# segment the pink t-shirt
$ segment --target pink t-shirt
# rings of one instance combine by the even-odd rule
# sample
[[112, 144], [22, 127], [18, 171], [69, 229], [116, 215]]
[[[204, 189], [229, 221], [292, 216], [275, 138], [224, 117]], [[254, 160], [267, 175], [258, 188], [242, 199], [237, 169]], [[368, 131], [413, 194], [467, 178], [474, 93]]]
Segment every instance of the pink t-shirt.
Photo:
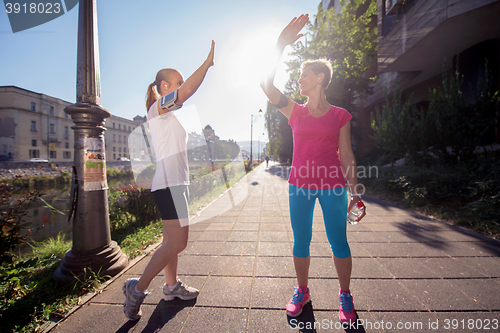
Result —
[[294, 145], [293, 152], [293, 159], [291, 171], [288, 182], [296, 187], [315, 189], [329, 189], [347, 186], [344, 177], [338, 152], [338, 145], [340, 128], [352, 119], [352, 115], [344, 109], [333, 105], [325, 115], [316, 118], [310, 115], [306, 105], [301, 105], [296, 103], [288, 122], [292, 129]]

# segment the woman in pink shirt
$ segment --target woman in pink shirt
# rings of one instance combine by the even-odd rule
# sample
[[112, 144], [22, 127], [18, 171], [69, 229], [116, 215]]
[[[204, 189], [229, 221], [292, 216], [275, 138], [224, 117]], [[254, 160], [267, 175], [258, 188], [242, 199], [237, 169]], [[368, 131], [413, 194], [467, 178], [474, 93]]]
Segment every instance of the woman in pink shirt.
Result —
[[[339, 280], [340, 318], [342, 322], [354, 322], [356, 317], [351, 294], [349, 289], [352, 266], [351, 254], [346, 235], [346, 214], [362, 197], [357, 191], [356, 162], [352, 150], [350, 136], [350, 121], [352, 117], [346, 110], [333, 106], [326, 100], [325, 91], [330, 82], [332, 71], [330, 63], [325, 60], [307, 61], [303, 63], [299, 83], [301, 95], [308, 97], [307, 104], [300, 105], [284, 96], [273, 84], [277, 64], [286, 46], [292, 44], [304, 35], [299, 33], [309, 19], [307, 15], [302, 15], [298, 18], [294, 18], [278, 37], [276, 65], [273, 72], [263, 80], [261, 86], [272, 104], [276, 106], [288, 119], [293, 132], [294, 148], [293, 162], [289, 179], [289, 196], [291, 223], [294, 235], [293, 253], [298, 285], [293, 296], [287, 305], [286, 309], [289, 316], [296, 317], [302, 312], [303, 307], [310, 299], [308, 280], [310, 261], [309, 249], [312, 236], [312, 224], [315, 201], [319, 200], [323, 213], [326, 233], [334, 255], [334, 261]], [[346, 185], [344, 174], [350, 186], [351, 200], [348, 202]], [[358, 218], [359, 222], [365, 213]]]

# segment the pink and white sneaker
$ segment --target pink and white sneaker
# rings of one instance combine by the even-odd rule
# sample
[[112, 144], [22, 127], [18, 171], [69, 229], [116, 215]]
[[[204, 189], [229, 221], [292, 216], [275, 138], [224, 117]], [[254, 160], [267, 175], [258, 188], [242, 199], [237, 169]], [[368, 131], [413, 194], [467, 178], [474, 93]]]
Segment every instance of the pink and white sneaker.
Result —
[[355, 322], [356, 318], [356, 314], [353, 303], [353, 299], [352, 295], [349, 290], [346, 292], [339, 289], [339, 294], [340, 306], [339, 315], [341, 322], [347, 322], [351, 323]]
[[286, 307], [287, 314], [292, 317], [296, 317], [300, 315], [302, 312], [304, 305], [308, 303], [310, 300], [310, 296], [309, 287], [305, 292], [301, 292], [301, 288], [296, 287], [294, 295], [288, 303]]

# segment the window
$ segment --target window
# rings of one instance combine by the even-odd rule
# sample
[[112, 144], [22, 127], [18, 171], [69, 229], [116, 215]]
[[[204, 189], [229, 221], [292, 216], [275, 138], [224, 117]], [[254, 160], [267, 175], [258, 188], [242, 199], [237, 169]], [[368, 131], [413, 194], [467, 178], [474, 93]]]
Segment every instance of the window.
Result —
[[51, 159], [55, 159], [56, 157], [56, 151], [50, 151], [50, 157]]
[[37, 146], [37, 140], [32, 140], [32, 146], [35, 147]]
[[116, 150], [116, 147], [113, 147], [113, 152], [117, 151]]
[[67, 113], [64, 113], [64, 116], [67, 120], [69, 116]]
[[39, 150], [29, 150], [29, 157], [32, 158], [39, 158]]
[[119, 147], [119, 152], [121, 152], [121, 147]]
[[36, 121], [31, 121], [31, 131], [37, 131], [36, 128]]
[[113, 154], [113, 159], [116, 159], [116, 154]]
[[65, 148], [68, 149], [69, 147], [69, 142], [65, 142]]
[[52, 117], [54, 114], [54, 107], [52, 106], [51, 105], [50, 110], [49, 112]]
[[31, 102], [30, 110], [33, 111], [37, 112], [36, 111], [36, 103], [35, 102]]
[[64, 158], [66, 159], [70, 159], [71, 157], [71, 152], [69, 151], [64, 151]]
[[129, 133], [131, 131], [131, 127], [129, 125], [128, 129]]
[[121, 135], [119, 135], [118, 138], [118, 142], [121, 142]]
[[49, 124], [49, 132], [53, 134], [55, 133], [55, 124]]
[[121, 124], [118, 124], [118, 128], [120, 131], [121, 128]]
[[67, 126], [65, 126], [64, 134], [67, 135], [69, 135], [69, 127]]
[[115, 123], [113, 123], [113, 130], [115, 127]]
[[128, 148], [124, 148], [124, 152], [126, 152], [126, 149]]
[[117, 135], [113, 134], [113, 142], [116, 142], [116, 136]]

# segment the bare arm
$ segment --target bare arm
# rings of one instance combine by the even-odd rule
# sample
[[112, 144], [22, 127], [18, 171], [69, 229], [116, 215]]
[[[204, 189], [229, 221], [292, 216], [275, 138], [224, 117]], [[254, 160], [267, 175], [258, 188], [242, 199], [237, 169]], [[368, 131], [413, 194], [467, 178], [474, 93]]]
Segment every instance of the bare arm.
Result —
[[[349, 120], [340, 130], [339, 139], [339, 148], [340, 158], [343, 169], [351, 190], [351, 194], [362, 194], [357, 192], [358, 182], [356, 161], [352, 149], [350, 132], [351, 124]], [[350, 212], [355, 203], [361, 200], [361, 196], [353, 196], [350, 201], [348, 209], [348, 212]], [[366, 211], [357, 219], [358, 221], [366, 215]]]
[[300, 38], [304, 34], [299, 34], [300, 30], [305, 26], [309, 19], [307, 14], [294, 19], [287, 25], [279, 36], [273, 59], [271, 59], [272, 64], [271, 65], [268, 73], [266, 73], [261, 83], [261, 87], [269, 99], [272, 104], [277, 105], [281, 112], [288, 118], [290, 118], [295, 102], [285, 97], [274, 85], [274, 80], [277, 66], [284, 50], [287, 45], [291, 45]]
[[214, 65], [214, 53], [215, 43], [213, 40], [210, 52], [207, 58], [199, 68], [178, 88], [178, 95], [177, 99], [176, 104], [181, 105], [195, 93], [203, 81], [209, 68]]

